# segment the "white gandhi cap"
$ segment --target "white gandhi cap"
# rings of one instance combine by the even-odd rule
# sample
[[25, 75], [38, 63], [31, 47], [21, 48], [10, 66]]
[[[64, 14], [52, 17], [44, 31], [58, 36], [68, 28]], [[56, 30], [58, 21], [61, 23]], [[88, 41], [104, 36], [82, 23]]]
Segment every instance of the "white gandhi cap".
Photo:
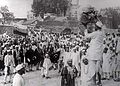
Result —
[[16, 72], [17, 72], [23, 68], [25, 68], [25, 66], [22, 62], [22, 64], [17, 65], [16, 69], [15, 67]]
[[99, 27], [102, 28], [103, 25], [101, 21], [99, 21], [95, 24]]

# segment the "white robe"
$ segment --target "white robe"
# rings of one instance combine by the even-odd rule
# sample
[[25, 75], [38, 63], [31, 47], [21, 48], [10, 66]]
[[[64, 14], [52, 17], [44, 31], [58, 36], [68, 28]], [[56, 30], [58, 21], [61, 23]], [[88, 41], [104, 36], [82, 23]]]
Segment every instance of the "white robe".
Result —
[[74, 53], [73, 51], [71, 54], [72, 62], [72, 64], [75, 66], [78, 71], [80, 71], [80, 65], [79, 67], [80, 59], [80, 53], [78, 52]]
[[67, 66], [67, 62], [70, 58], [71, 60], [71, 52], [64, 52], [64, 56], [63, 54], [64, 57], [63, 58], [64, 66]]
[[44, 61], [43, 66], [47, 71], [51, 66], [51, 62], [49, 58], [45, 58]]
[[7, 75], [7, 70], [8, 70], [7, 66], [11, 67], [10, 68], [10, 73], [13, 73], [14, 71], [14, 65], [15, 67], [14, 59], [12, 55], [6, 55], [4, 59], [5, 70], [4, 68], [5, 75], [6, 73]]
[[103, 72], [111, 73], [109, 72], [111, 72], [110, 67], [110, 56], [111, 56], [109, 52], [105, 53], [103, 55], [103, 61], [102, 68]]
[[14, 76], [13, 81], [13, 86], [25, 86], [25, 81], [22, 76], [23, 75], [19, 75], [18, 73]]
[[87, 51], [88, 57], [88, 59], [93, 60], [101, 60], [103, 53], [103, 49], [104, 49], [103, 45], [104, 39], [104, 35], [102, 31], [96, 31], [89, 34], [86, 34], [87, 39], [88, 38], [91, 38], [91, 41], [89, 45], [90, 46]]
[[82, 60], [87, 57], [84, 55], [83, 54], [81, 61], [81, 86], [88, 86], [88, 79], [89, 81], [88, 72], [88, 68], [89, 66], [84, 64]]
[[43, 68], [41, 72], [43, 76], [44, 74], [47, 78], [49, 72], [49, 68], [53, 65], [52, 64], [49, 58], [46, 58], [44, 59]]
[[118, 37], [117, 40], [116, 52], [119, 52], [120, 54], [120, 37]]
[[86, 56], [89, 61], [88, 66], [89, 66], [88, 70], [88, 72], [89, 70], [88, 75], [90, 81], [95, 74], [100, 68], [99, 69], [100, 65], [100, 61], [102, 60], [104, 45], [103, 47], [104, 37], [104, 35], [102, 31], [97, 31], [93, 32], [88, 34], [89, 33], [85, 33], [86, 38], [91, 38], [91, 40], [89, 46], [90, 46], [87, 51]]

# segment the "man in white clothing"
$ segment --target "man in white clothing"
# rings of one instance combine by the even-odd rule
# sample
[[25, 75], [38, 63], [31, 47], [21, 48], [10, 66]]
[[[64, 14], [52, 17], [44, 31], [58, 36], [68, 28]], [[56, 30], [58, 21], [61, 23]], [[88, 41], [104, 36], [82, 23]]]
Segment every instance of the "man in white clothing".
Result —
[[16, 73], [13, 79], [13, 86], [25, 86], [25, 81], [23, 77], [22, 76], [25, 72], [25, 65], [23, 64], [19, 64], [16, 68]]
[[72, 63], [76, 68], [78, 72], [79, 74], [80, 72], [80, 65], [79, 67], [80, 61], [80, 55], [77, 51], [76, 46], [73, 50], [72, 54], [71, 52]]
[[45, 79], [51, 78], [47, 75], [49, 74], [49, 69], [52, 65], [50, 58], [51, 57], [47, 54], [46, 53], [45, 58], [43, 63], [43, 67], [41, 71], [43, 77], [47, 78]]
[[69, 47], [66, 47], [64, 54], [63, 59], [64, 66], [67, 66], [67, 63], [68, 59], [71, 59], [71, 53], [69, 49]]
[[11, 82], [11, 78], [13, 73], [13, 70], [15, 66], [14, 59], [12, 53], [12, 51], [8, 50], [7, 49], [7, 54], [4, 59], [4, 63], [5, 67], [4, 72], [5, 76], [4, 77], [4, 84], [6, 84], [7, 80], [7, 76], [9, 76], [9, 84]]
[[[89, 70], [88, 68], [89, 72], [89, 78], [90, 82], [92, 79], [94, 82], [92, 83], [96, 84], [96, 75], [97, 73], [99, 77], [100, 75], [99, 80], [100, 78], [101, 77], [100, 72], [100, 65], [102, 58], [103, 54], [103, 51], [104, 47], [103, 49], [104, 35], [102, 31], [101, 32], [102, 26], [103, 25], [99, 22], [98, 21], [92, 29], [93, 29], [93, 32], [91, 33], [86, 32], [85, 35], [86, 38], [90, 38], [91, 39], [88, 50], [87, 51], [86, 56], [87, 54], [87, 58], [89, 62], [88, 66], [89, 64]], [[100, 79], [98, 85], [99, 83], [99, 86], [101, 86], [101, 81]]]

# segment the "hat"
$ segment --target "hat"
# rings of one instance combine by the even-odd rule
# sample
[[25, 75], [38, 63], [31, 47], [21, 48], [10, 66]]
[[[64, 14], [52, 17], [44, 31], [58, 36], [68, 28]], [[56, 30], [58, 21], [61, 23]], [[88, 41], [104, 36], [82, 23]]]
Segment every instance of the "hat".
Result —
[[25, 65], [23, 63], [18, 65], [17, 66], [15, 69], [16, 73], [17, 72], [23, 68], [25, 68]]
[[19, 46], [20, 45], [16, 45], [15, 48], [18, 48]]
[[44, 55], [47, 57], [49, 57], [49, 54], [47, 53]]
[[11, 50], [7, 50], [7, 53], [11, 52], [9, 51]]
[[102, 28], [103, 25], [101, 21], [99, 21], [95, 24], [99, 27]]
[[83, 7], [82, 10], [84, 12], [89, 12], [88, 8], [87, 7]]

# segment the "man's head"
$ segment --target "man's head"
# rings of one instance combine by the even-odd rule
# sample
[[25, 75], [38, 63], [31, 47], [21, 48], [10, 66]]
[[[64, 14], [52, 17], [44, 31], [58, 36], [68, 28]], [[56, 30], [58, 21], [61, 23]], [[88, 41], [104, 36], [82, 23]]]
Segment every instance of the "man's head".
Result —
[[12, 54], [12, 51], [11, 50], [7, 50], [7, 54], [10, 55]]
[[47, 58], [49, 58], [49, 54], [48, 53], [44, 56]]
[[67, 47], [65, 48], [66, 52], [69, 52], [69, 47]]
[[68, 65], [71, 66], [72, 66], [72, 59], [69, 59], [67, 62]]
[[16, 72], [20, 74], [21, 75], [25, 74], [25, 65], [24, 64], [21, 64], [17, 65], [16, 69], [15, 67]]
[[93, 23], [88, 23], [87, 25], [87, 29], [88, 33], [92, 33], [93, 32], [95, 28], [95, 24]]
[[102, 22], [98, 21], [95, 25], [95, 31], [100, 30], [101, 30], [103, 26]]

